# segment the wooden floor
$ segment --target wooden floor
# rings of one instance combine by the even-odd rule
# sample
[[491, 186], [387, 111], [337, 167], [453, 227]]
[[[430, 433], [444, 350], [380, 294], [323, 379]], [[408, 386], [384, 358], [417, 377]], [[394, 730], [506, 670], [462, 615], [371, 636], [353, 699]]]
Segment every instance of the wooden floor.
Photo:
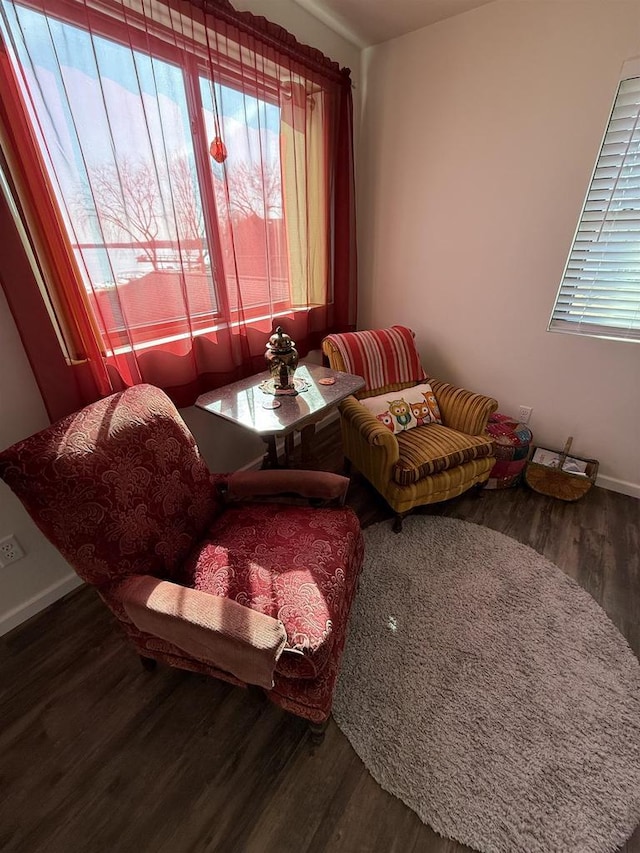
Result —
[[[179, 853], [209, 851], [260, 853], [366, 853], [458, 853], [470, 849], [436, 836], [408, 808], [378, 787], [332, 721], [323, 746], [312, 749], [305, 724], [275, 708], [258, 692], [241, 690], [203, 677], [168, 669], [145, 674], [93, 590], [82, 587], [0, 640], [0, 850], [4, 853]], [[563, 568], [594, 596], [640, 656], [640, 501], [595, 488], [580, 502], [568, 505], [522, 489], [469, 495], [428, 510], [492, 527], [530, 545]], [[348, 498], [365, 525], [391, 517], [388, 510], [356, 474]], [[333, 425], [319, 435], [317, 448], [325, 466], [338, 469], [340, 462], [338, 429]], [[640, 828], [622, 849], [628, 853], [640, 853]]]

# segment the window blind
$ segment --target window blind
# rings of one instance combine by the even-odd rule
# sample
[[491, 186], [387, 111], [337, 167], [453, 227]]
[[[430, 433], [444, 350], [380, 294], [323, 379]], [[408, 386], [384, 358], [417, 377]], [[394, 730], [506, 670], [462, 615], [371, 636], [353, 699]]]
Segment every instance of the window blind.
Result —
[[640, 76], [621, 81], [557, 296], [549, 325], [550, 330], [625, 340], [640, 340]]

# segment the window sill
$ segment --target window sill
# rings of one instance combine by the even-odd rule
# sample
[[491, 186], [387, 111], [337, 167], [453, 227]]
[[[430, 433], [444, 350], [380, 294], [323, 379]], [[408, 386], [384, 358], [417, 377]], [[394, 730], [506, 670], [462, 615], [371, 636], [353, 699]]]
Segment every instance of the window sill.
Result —
[[245, 320], [219, 322], [207, 327], [187, 332], [155, 338], [151, 340], [132, 344], [128, 344], [105, 350], [106, 358], [112, 358], [134, 352], [139, 352], [155, 348], [163, 345], [177, 342], [195, 337], [244, 326], [250, 326], [255, 323], [274, 320], [280, 317], [284, 317], [293, 314], [309, 313], [320, 305], [311, 305], [297, 308], [291, 308], [274, 313], [269, 313], [259, 316], [255, 316]]

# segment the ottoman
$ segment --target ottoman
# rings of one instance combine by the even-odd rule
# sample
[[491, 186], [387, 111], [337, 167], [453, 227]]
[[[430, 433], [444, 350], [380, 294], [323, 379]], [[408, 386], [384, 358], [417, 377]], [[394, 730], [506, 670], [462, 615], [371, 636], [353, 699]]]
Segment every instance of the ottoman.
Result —
[[501, 413], [495, 413], [490, 416], [487, 428], [488, 433], [494, 442], [496, 461], [484, 488], [490, 489], [501, 489], [515, 486], [519, 484], [526, 466], [530, 447], [532, 440], [532, 433], [528, 426], [518, 422], [509, 416]]

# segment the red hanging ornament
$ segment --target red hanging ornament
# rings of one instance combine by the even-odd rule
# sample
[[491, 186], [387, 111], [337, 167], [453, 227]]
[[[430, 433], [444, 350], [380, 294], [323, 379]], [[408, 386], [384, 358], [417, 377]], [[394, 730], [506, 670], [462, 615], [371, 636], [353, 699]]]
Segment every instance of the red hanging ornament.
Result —
[[227, 150], [220, 136], [216, 136], [211, 143], [209, 151], [212, 158], [218, 163], [223, 163], [227, 158]]

